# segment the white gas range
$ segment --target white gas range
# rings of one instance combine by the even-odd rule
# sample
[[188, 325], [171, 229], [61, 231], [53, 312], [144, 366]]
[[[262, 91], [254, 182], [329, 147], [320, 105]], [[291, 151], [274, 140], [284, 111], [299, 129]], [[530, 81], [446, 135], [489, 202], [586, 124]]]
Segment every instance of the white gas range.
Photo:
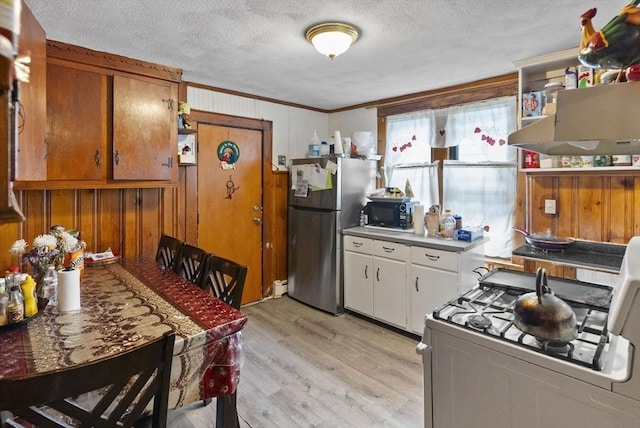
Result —
[[483, 277], [475, 288], [442, 306], [427, 316], [422, 340], [416, 349], [422, 354], [424, 372], [425, 428], [509, 428], [513, 427], [614, 428], [640, 427], [640, 355], [636, 355], [636, 346], [640, 346], [640, 237], [634, 237], [628, 244], [622, 264], [618, 284], [613, 288], [575, 281], [549, 278], [549, 286], [555, 294], [570, 305], [576, 315], [578, 339], [565, 343], [542, 341], [515, 328], [513, 310], [517, 297], [536, 288], [531, 276], [513, 271], [491, 272]]

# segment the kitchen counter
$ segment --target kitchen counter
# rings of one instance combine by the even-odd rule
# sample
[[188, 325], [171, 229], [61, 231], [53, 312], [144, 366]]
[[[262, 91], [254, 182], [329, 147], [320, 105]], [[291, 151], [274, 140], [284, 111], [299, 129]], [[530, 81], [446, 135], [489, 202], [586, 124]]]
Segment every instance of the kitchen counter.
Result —
[[626, 248], [626, 245], [576, 240], [572, 245], [561, 251], [544, 251], [533, 247], [529, 245], [524, 245], [514, 250], [511, 254], [528, 259], [541, 260], [574, 267], [596, 270], [618, 274], [620, 269]]
[[437, 249], [454, 252], [465, 252], [485, 243], [490, 238], [482, 238], [471, 242], [454, 240], [446, 240], [441, 238], [427, 237], [423, 235], [417, 235], [412, 232], [407, 232], [390, 229], [366, 227], [359, 226], [342, 230], [343, 235], [349, 235], [391, 242], [401, 243], [406, 245]]

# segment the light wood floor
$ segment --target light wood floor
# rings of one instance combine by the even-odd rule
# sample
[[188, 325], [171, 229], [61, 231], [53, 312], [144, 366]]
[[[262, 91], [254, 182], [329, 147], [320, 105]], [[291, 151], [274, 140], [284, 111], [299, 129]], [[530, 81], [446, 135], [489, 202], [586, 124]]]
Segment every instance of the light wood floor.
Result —
[[[243, 331], [245, 361], [242, 367], [237, 399], [241, 428], [287, 428], [320, 427], [334, 428], [383, 427], [410, 428], [423, 426], [422, 381], [421, 359], [414, 351], [419, 338], [405, 336], [350, 314], [335, 316], [313, 309], [286, 296], [241, 308], [250, 320]], [[215, 401], [205, 407], [199, 403], [169, 412], [169, 428], [215, 427]]]

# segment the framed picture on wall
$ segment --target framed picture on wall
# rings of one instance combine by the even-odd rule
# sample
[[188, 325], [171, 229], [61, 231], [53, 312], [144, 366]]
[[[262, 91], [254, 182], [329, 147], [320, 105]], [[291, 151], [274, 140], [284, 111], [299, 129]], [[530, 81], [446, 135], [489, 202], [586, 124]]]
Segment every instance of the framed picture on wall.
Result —
[[185, 133], [179, 132], [178, 137], [178, 155], [179, 165], [196, 165], [196, 141], [197, 141], [195, 133]]

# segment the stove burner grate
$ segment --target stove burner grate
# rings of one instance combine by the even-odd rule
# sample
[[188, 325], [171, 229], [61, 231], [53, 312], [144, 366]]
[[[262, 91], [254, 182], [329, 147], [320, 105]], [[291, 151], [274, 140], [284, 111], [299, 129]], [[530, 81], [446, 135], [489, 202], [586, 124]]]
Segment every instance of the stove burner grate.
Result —
[[474, 315], [469, 318], [468, 322], [468, 326], [477, 330], [484, 331], [492, 325], [492, 321], [483, 315]]
[[554, 341], [536, 337], [536, 340], [540, 346], [542, 350], [555, 354], [566, 354], [570, 358], [572, 354], [574, 349], [574, 345], [569, 342], [563, 341]]
[[607, 308], [594, 307], [578, 303], [572, 306], [578, 320], [579, 337], [573, 342], [556, 342], [537, 338], [521, 331], [514, 324], [514, 307], [517, 299], [524, 291], [517, 289], [506, 289], [485, 285], [469, 290], [469, 291], [433, 311], [433, 318], [492, 337], [521, 346], [535, 352], [548, 355], [598, 371], [602, 370], [602, 360], [605, 347], [608, 342], [607, 318], [608, 312]]

